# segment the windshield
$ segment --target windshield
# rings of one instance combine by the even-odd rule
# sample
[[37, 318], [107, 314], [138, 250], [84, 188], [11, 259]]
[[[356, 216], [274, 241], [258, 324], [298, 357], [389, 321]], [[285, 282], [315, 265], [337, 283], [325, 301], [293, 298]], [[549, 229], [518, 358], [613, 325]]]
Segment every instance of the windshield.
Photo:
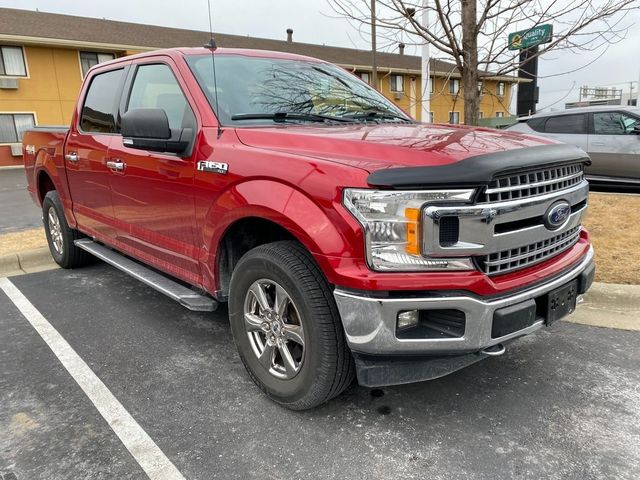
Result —
[[[215, 61], [217, 88], [218, 115], [222, 124], [244, 125], [249, 124], [271, 124], [284, 121], [307, 122], [347, 121], [408, 122], [412, 120], [382, 95], [346, 71], [332, 64], [308, 61], [252, 57], [236, 55], [217, 55]], [[216, 95], [211, 55], [207, 55], [187, 56], [187, 62], [215, 111]]]

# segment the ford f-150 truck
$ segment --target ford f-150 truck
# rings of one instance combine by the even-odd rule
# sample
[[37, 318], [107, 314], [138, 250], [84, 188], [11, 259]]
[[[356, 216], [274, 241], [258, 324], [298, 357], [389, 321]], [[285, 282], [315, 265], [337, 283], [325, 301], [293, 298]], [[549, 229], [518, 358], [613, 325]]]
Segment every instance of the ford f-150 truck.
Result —
[[84, 81], [70, 127], [35, 128], [25, 133], [23, 151], [30, 194], [43, 209], [43, 221], [53, 259], [63, 268], [77, 268], [95, 255], [194, 310], [210, 311], [227, 301], [231, 328], [239, 354], [251, 378], [273, 400], [291, 409], [311, 408], [341, 393], [354, 379], [369, 387], [434, 379], [490, 356], [501, 355], [510, 341], [533, 332], [569, 314], [594, 279], [593, 251], [581, 220], [587, 208], [588, 184], [582, 173], [590, 158], [580, 149], [536, 137], [488, 129], [418, 123], [348, 71], [314, 58], [272, 52], [229, 49], [181, 48], [124, 57], [91, 68]]

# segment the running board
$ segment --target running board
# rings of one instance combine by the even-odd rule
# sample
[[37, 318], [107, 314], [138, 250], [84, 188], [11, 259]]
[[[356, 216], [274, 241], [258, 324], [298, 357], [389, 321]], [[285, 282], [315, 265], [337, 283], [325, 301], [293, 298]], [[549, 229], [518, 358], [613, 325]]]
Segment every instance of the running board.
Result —
[[219, 303], [212, 298], [197, 293], [185, 286], [119, 253], [89, 239], [79, 239], [74, 242], [77, 247], [82, 249], [140, 281], [145, 284], [171, 298], [190, 310], [195, 311], [215, 311]]

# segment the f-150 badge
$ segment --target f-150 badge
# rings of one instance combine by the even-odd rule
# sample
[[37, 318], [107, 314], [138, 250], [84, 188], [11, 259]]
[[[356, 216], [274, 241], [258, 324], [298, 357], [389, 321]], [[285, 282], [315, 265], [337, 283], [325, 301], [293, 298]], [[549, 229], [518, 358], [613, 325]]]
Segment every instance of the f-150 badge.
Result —
[[222, 174], [227, 174], [228, 170], [228, 163], [222, 163], [210, 161], [202, 161], [198, 161], [197, 166], [198, 171], [208, 172]]

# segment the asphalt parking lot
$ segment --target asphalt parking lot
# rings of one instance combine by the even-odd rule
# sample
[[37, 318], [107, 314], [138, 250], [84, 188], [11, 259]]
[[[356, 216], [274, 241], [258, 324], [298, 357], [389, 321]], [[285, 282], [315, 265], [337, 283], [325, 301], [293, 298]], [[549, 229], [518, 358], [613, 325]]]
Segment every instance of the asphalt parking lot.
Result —
[[[633, 479], [640, 478], [640, 332], [606, 329], [562, 322], [513, 344], [504, 356], [486, 360], [440, 380], [373, 391], [354, 385], [338, 399], [307, 413], [283, 410], [265, 398], [247, 377], [235, 351], [224, 307], [212, 314], [191, 312], [103, 263], [75, 271], [54, 270], [9, 279], [77, 353], [185, 479], [289, 479], [468, 478]], [[0, 289], [0, 476], [13, 473], [17, 479], [111, 479], [146, 478], [145, 472], [119, 438], [89, 398], [14, 303]], [[168, 473], [155, 478], [182, 478]]]
[[0, 216], [0, 234], [42, 226], [41, 213], [40, 209], [34, 204], [29, 195], [26, 187], [27, 183], [24, 168], [2, 168], [0, 171], [0, 205], [2, 205], [2, 213]]

